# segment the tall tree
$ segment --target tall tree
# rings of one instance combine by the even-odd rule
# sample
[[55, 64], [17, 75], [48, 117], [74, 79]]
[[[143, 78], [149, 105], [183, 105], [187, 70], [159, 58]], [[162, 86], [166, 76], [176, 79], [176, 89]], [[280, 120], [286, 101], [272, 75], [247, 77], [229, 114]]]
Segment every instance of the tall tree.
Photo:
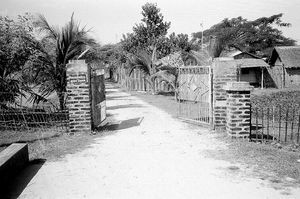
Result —
[[70, 21], [65, 26], [60, 29], [49, 24], [43, 15], [39, 15], [36, 25], [38, 29], [42, 32], [43, 36], [37, 49], [38, 53], [33, 57], [31, 59], [31, 63], [34, 69], [35, 79], [34, 77], [34, 82], [39, 83], [39, 90], [41, 93], [41, 97], [46, 97], [55, 91], [59, 99], [60, 108], [65, 109], [65, 95], [67, 82], [66, 79], [66, 64], [72, 59], [76, 59], [84, 52], [93, 52], [91, 49], [95, 48], [96, 42], [88, 34], [89, 31], [85, 27], [81, 28], [79, 23], [76, 23], [72, 14]]
[[[282, 22], [282, 18], [283, 14], [277, 14], [269, 17], [262, 17], [257, 19], [253, 21], [249, 21], [241, 17], [234, 18], [230, 19], [226, 19], [208, 29], [203, 32], [204, 38], [204, 42], [214, 41], [213, 44], [214, 49], [212, 53], [214, 57], [218, 57], [222, 51], [227, 49], [234, 48], [244, 51], [254, 53], [259, 52], [263, 52], [275, 46], [286, 46], [295, 45], [295, 40], [285, 37], [278, 27], [288, 27], [292, 25], [289, 23]], [[193, 37], [201, 39], [201, 32], [196, 32], [198, 33], [193, 33]]]
[[146, 50], [151, 54], [156, 45], [158, 52], [159, 57], [162, 51], [159, 46], [164, 40], [171, 23], [169, 22], [165, 22], [162, 14], [156, 4], [152, 3], [147, 3], [142, 6], [142, 14], [143, 18], [141, 19], [142, 23], [136, 24], [133, 28], [133, 32], [123, 36], [122, 43], [124, 50], [130, 53], [134, 54], [141, 50]]

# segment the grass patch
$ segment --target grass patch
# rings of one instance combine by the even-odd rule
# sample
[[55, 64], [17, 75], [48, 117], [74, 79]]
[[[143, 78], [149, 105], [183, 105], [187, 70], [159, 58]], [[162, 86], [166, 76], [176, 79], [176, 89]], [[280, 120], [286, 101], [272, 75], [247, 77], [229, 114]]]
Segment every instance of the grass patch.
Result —
[[[29, 156], [30, 160], [39, 159], [45, 159], [52, 161], [62, 158], [66, 155], [75, 153], [80, 151], [84, 149], [89, 146], [93, 142], [95, 137], [103, 136], [100, 134], [93, 135], [88, 133], [77, 133], [73, 135], [66, 133], [59, 133], [57, 134], [53, 132], [48, 134], [47, 133], [48, 137], [40, 137], [37, 139], [32, 136], [30, 141], [24, 139], [19, 140], [19, 142], [27, 143], [29, 148]], [[5, 149], [7, 146], [3, 144], [0, 148], [0, 151]], [[25, 138], [29, 140], [29, 137]]]
[[35, 129], [25, 130], [13, 131], [11, 130], [1, 131], [0, 138], [0, 147], [7, 146], [13, 143], [20, 142], [24, 142], [29, 143], [44, 139], [48, 139], [53, 137], [57, 137], [64, 133], [66, 131], [62, 129], [51, 128], [47, 129], [39, 128], [33, 128]]
[[300, 154], [299, 150], [295, 151], [289, 150], [288, 146], [285, 146], [281, 149], [276, 148], [277, 144], [276, 146], [272, 145], [273, 144], [249, 142], [248, 140], [238, 139], [233, 139], [225, 135], [225, 133], [220, 133], [215, 137], [220, 141], [226, 143], [227, 147], [226, 149], [212, 150], [207, 151], [208, 155], [213, 157], [217, 159], [225, 160], [238, 163], [250, 165], [255, 169], [255, 175], [261, 178], [281, 179], [290, 178], [295, 179], [295, 183], [300, 183], [300, 164], [296, 161], [300, 159]]

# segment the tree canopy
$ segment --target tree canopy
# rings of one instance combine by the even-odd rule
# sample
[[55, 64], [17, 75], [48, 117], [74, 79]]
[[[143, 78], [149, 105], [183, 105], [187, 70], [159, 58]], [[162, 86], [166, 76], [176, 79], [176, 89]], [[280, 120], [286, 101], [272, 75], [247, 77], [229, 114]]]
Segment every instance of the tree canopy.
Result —
[[27, 90], [26, 86], [24, 82], [22, 70], [25, 64], [28, 60], [30, 56], [34, 53], [34, 45], [33, 45], [36, 41], [33, 35], [33, 27], [31, 22], [32, 16], [27, 13], [24, 15], [19, 15], [17, 19], [13, 19], [9, 17], [5, 16], [0, 16], [0, 97], [0, 103], [15, 102], [16, 97], [21, 94], [22, 94], [22, 90]]
[[[212, 54], [213, 53], [214, 57], [218, 57], [223, 50], [227, 50], [233, 48], [243, 51], [254, 53], [262, 53], [272, 47], [277, 46], [286, 46], [295, 45], [295, 40], [285, 37], [282, 32], [282, 31], [277, 28], [288, 27], [292, 24], [281, 21], [283, 14], [278, 14], [268, 17], [262, 17], [252, 21], [250, 21], [244, 18], [240, 17], [230, 19], [226, 18], [219, 23], [206, 30], [203, 31], [204, 39], [203, 37], [204, 42], [215, 41]], [[201, 32], [197, 32], [192, 34], [193, 38], [201, 39]], [[213, 37], [216, 40], [212, 40]]]
[[122, 36], [124, 37], [121, 42], [124, 50], [130, 53], [134, 54], [141, 50], [147, 50], [150, 54], [153, 50], [154, 46], [157, 46], [158, 52], [159, 54], [161, 51], [162, 45], [165, 41], [165, 37], [170, 26], [171, 22], [165, 22], [162, 14], [156, 4], [152, 3], [147, 3], [142, 6], [142, 14], [143, 18], [141, 19], [142, 23], [136, 24], [133, 28], [133, 32]]

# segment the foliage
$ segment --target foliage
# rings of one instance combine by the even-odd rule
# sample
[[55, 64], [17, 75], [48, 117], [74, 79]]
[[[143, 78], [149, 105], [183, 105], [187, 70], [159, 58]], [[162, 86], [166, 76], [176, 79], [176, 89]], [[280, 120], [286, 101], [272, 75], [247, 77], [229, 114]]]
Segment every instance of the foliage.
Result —
[[[154, 47], [152, 54], [150, 54], [146, 51], [140, 51], [136, 54], [128, 54], [127, 59], [128, 57], [128, 64], [127, 62], [128, 70], [128, 76], [130, 76], [134, 69], [138, 69], [140, 70], [146, 75], [150, 77], [152, 75], [157, 72], [156, 63], [157, 59], [156, 54], [156, 47]], [[153, 92], [155, 92], [154, 87], [154, 81], [147, 79], [145, 80], [148, 81], [150, 85], [153, 89]]]
[[51, 26], [43, 15], [39, 15], [35, 24], [38, 29], [43, 35], [43, 36], [36, 48], [37, 53], [31, 57], [30, 65], [32, 66], [31, 72], [34, 74], [32, 81], [39, 84], [39, 91], [41, 94], [39, 98], [35, 98], [35, 102], [42, 98], [50, 95], [51, 93], [56, 92], [59, 99], [61, 109], [65, 109], [65, 95], [67, 82], [66, 79], [66, 64], [72, 59], [78, 59], [82, 54], [82, 58], [87, 57], [91, 59], [93, 57], [92, 52], [98, 52], [94, 49], [97, 48], [95, 40], [89, 37], [88, 33], [89, 31], [85, 27], [81, 28], [79, 23], [76, 23], [72, 14], [70, 21], [65, 26], [60, 29], [57, 27]]
[[144, 72], [145, 74], [150, 76], [156, 72], [156, 68], [155, 63], [157, 61], [156, 56], [156, 51], [155, 48], [151, 56], [147, 51], [141, 51], [136, 54], [138, 55], [133, 55], [128, 56], [129, 74], [130, 76], [131, 74], [135, 68], [137, 68]]
[[171, 33], [173, 34], [170, 34], [169, 39], [174, 49], [174, 51], [179, 51], [190, 52], [192, 50], [199, 50], [199, 44], [194, 42], [195, 41], [190, 41], [188, 35], [186, 34], [181, 34], [183, 33], [176, 35], [175, 33]]
[[158, 71], [150, 76], [151, 81], [155, 82], [155, 79], [157, 79], [161, 82], [165, 82], [172, 87], [172, 88], [175, 92], [175, 96], [177, 99], [178, 83], [178, 68], [170, 66], [162, 66], [158, 68]]
[[274, 90], [273, 92], [269, 93], [267, 91], [260, 93], [254, 93], [251, 99], [252, 103], [253, 106], [266, 108], [267, 107], [272, 108], [273, 106], [277, 107], [281, 106], [284, 110], [289, 109], [294, 109], [296, 110], [300, 108], [300, 91], [295, 89], [296, 90], [290, 89], [292, 90]]
[[29, 89], [24, 83], [23, 75], [26, 75], [22, 72], [25, 64], [29, 58], [34, 52], [33, 43], [35, 42], [35, 38], [33, 36], [33, 28], [31, 23], [32, 17], [28, 12], [22, 16], [20, 14], [16, 20], [11, 19], [10, 17], [4, 16], [0, 16], [0, 94], [0, 103], [5, 104], [8, 102], [16, 102], [16, 97], [22, 95], [22, 91]]
[[[218, 57], [223, 50], [227, 50], [233, 48], [251, 53], [262, 52], [271, 48], [275, 46], [284, 46], [295, 45], [295, 40], [285, 37], [280, 30], [275, 27], [288, 27], [292, 24], [288, 23], [282, 22], [281, 18], [284, 14], [278, 14], [267, 17], [262, 17], [252, 21], [239, 17], [230, 19], [226, 18], [224, 20], [208, 29], [203, 32], [204, 38], [204, 42], [214, 41], [212, 47], [212, 53], [214, 57]], [[198, 33], [193, 33], [193, 39], [197, 38], [201, 39], [201, 32], [196, 32]]]
[[133, 28], [133, 33], [128, 33], [127, 35], [123, 35], [122, 44], [123, 49], [127, 52], [134, 54], [141, 50], [144, 50], [151, 54], [155, 46], [157, 46], [159, 56], [164, 56], [164, 54], [169, 52], [164, 52], [162, 43], [165, 43], [165, 37], [170, 26], [170, 22], [164, 22], [164, 18], [156, 4], [152, 3], [147, 3], [142, 6], [142, 14], [143, 18], [141, 19], [142, 23], [136, 24]]
[[178, 95], [178, 79], [179, 67], [185, 66], [180, 52], [175, 52], [177, 53], [173, 53], [168, 56], [161, 59], [156, 62], [157, 67], [156, 67], [158, 71], [150, 76], [150, 78], [153, 82], [157, 79], [160, 82], [165, 82], [172, 87], [173, 91], [174, 91], [176, 100], [177, 100]]
[[120, 44], [116, 44], [114, 45], [110, 44], [102, 46], [99, 50], [99, 56], [101, 60], [104, 64], [108, 64], [110, 68], [114, 70], [119, 66], [125, 63], [126, 63], [127, 58], [127, 54], [122, 48]]

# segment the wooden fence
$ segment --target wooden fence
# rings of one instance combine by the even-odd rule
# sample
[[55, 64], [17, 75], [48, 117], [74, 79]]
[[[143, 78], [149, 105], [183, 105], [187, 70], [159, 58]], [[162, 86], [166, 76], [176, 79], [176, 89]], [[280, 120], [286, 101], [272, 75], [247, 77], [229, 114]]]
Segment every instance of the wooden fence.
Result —
[[[123, 67], [119, 67], [117, 70], [117, 77], [115, 78], [117, 81], [122, 87], [127, 89], [131, 91], [144, 91], [148, 92], [152, 91], [152, 87], [150, 81], [149, 75], [144, 74], [141, 70], [135, 68], [129, 77], [127, 70]], [[165, 82], [162, 82], [158, 77], [153, 84], [155, 92], [168, 92], [172, 91], [172, 87]]]
[[257, 107], [251, 106], [251, 133], [250, 138], [254, 141], [271, 141], [275, 140], [280, 142], [289, 143], [300, 143], [300, 108], [284, 108], [280, 106], [276, 107]]

